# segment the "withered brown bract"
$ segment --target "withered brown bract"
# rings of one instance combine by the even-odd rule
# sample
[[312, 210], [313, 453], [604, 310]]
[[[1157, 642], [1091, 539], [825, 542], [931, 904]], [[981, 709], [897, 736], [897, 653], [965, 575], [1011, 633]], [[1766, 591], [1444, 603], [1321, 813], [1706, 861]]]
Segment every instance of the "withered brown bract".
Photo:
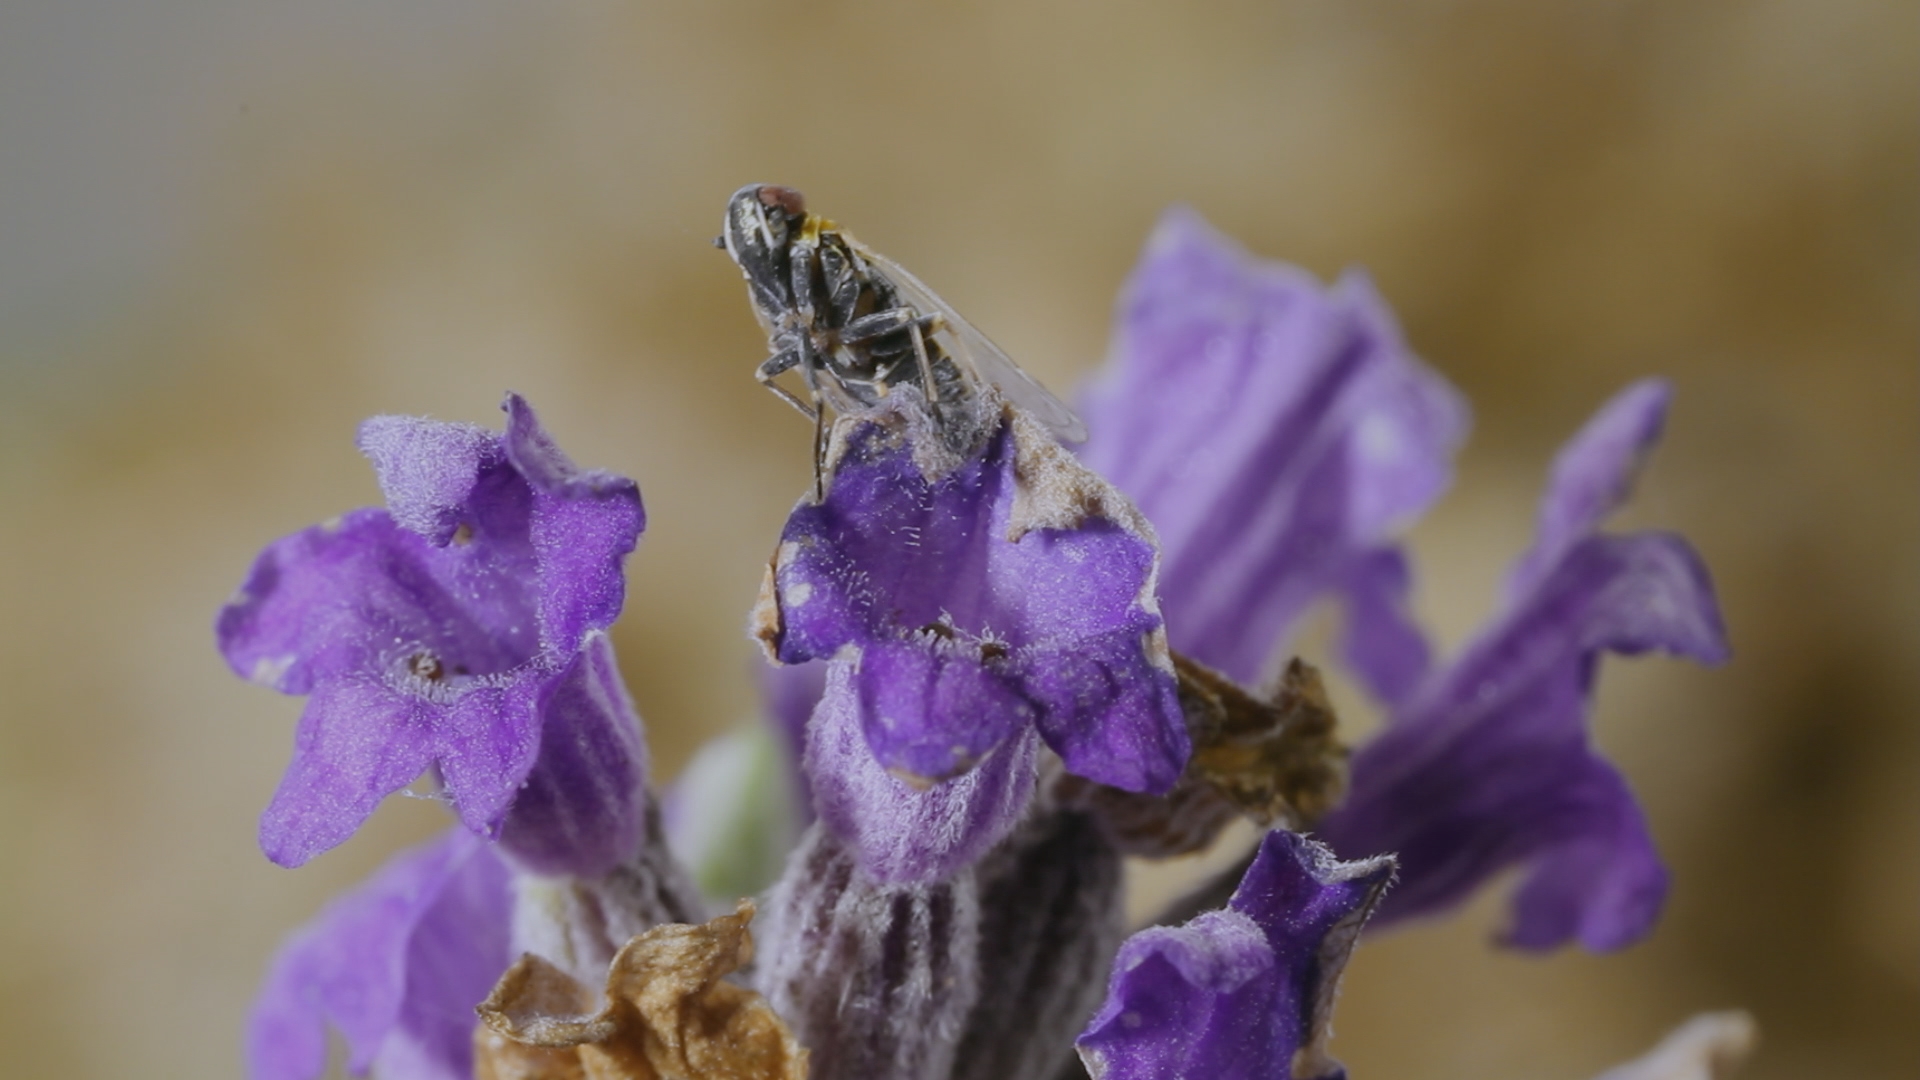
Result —
[[483, 1024], [476, 1031], [476, 1077], [487, 1080], [806, 1080], [808, 1054], [758, 993], [725, 981], [725, 976], [751, 961], [753, 902], [742, 899], [735, 912], [700, 925], [665, 924], [634, 937], [613, 960], [601, 999], [577, 980], [535, 954], [525, 954], [502, 977], [489, 997], [476, 1010]]
[[1087, 804], [1104, 822], [1116, 843], [1127, 853], [1159, 859], [1207, 849], [1230, 822], [1243, 815], [1261, 826], [1306, 830], [1337, 802], [1345, 787], [1347, 749], [1335, 739], [1337, 719], [1317, 669], [1297, 658], [1290, 661], [1272, 698], [1262, 700], [1215, 671], [1176, 652], [1173, 656], [1182, 707], [1193, 749], [1187, 769], [1175, 789], [1161, 798], [1131, 793], [1063, 775], [1058, 785], [1062, 798]]

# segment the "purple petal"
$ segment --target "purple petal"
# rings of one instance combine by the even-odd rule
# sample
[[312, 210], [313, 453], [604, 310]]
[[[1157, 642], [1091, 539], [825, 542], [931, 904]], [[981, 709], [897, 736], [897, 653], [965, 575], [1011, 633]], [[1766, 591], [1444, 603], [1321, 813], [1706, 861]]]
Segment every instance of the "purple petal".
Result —
[[1379, 699], [1392, 705], [1402, 702], [1419, 686], [1430, 666], [1430, 649], [1424, 636], [1411, 622], [1406, 611], [1411, 578], [1404, 554], [1396, 547], [1376, 549], [1355, 560], [1341, 588], [1346, 601], [1348, 616], [1341, 643], [1342, 657]]
[[[1174, 785], [1190, 752], [1190, 740], [1184, 724], [1177, 728], [1165, 724], [1165, 715], [1178, 709], [1177, 691], [1160, 678], [1156, 669], [1140, 663], [1141, 648], [1138, 636], [1121, 633], [1070, 645], [1039, 645], [1022, 652], [1021, 663], [1027, 672], [1024, 685], [1029, 699], [1039, 704], [1038, 731], [1071, 773], [1129, 792], [1165, 793]], [[1075, 722], [1090, 715], [1101, 718], [1097, 726]]]
[[509, 395], [503, 406], [510, 418], [503, 441], [507, 456], [534, 493], [528, 531], [545, 587], [540, 592], [540, 628], [543, 644], [550, 650], [574, 651], [588, 633], [609, 628], [622, 610], [625, 595], [624, 558], [633, 551], [647, 522], [638, 487], [632, 480], [608, 472], [577, 469], [540, 425], [531, 407], [517, 395]]
[[[928, 642], [878, 642], [861, 653], [856, 676], [862, 731], [878, 762], [888, 770], [928, 780], [942, 780], [965, 772], [1002, 742], [1031, 725], [1034, 709], [1019, 695], [1017, 683], [981, 662], [977, 652], [960, 656], [938, 639]], [[974, 724], [956, 726], [948, 718], [977, 717]]]
[[[263, 842], [275, 860], [294, 866], [350, 835], [380, 800], [432, 766], [464, 823], [484, 835], [495, 836], [532, 770], [552, 704], [581, 701], [562, 689], [578, 676], [580, 652], [617, 617], [624, 595], [622, 565], [645, 521], [633, 482], [574, 468], [550, 441], [522, 399], [508, 398], [509, 428], [504, 438], [465, 426], [386, 416], [366, 422], [360, 438], [391, 501], [391, 511], [364, 510], [280, 540], [264, 550], [239, 594], [220, 614], [219, 643], [234, 671], [287, 693], [312, 694], [288, 775], [263, 825]], [[605, 843], [621, 843], [638, 823], [615, 818]], [[601, 866], [605, 852], [581, 852], [582, 865]], [[607, 662], [598, 678], [603, 704], [612, 666]], [[615, 732], [605, 737], [626, 745], [636, 739]], [[623, 705], [620, 722], [637, 722]]]
[[477, 426], [401, 416], [376, 416], [362, 423], [357, 445], [373, 465], [390, 513], [398, 524], [440, 547], [449, 542], [462, 522], [477, 485], [506, 463], [500, 437]]
[[1212, 1080], [1271, 1080], [1282, 1077], [1320, 1078], [1343, 1075], [1325, 1051], [1338, 979], [1360, 929], [1393, 874], [1391, 858], [1340, 864], [1323, 846], [1283, 831], [1270, 832], [1226, 910], [1206, 913], [1181, 927], [1148, 929], [1127, 940], [1117, 958], [1106, 1003], [1081, 1036], [1078, 1046], [1094, 1080], [1147, 1080], [1170, 1076], [1204, 1076]]
[[462, 823], [477, 834], [498, 840], [509, 810], [516, 801], [538, 759], [543, 740], [542, 728], [549, 720], [540, 707], [544, 698], [564, 676], [535, 668], [509, 680], [470, 687], [436, 715], [442, 731], [436, 763], [440, 781]]
[[235, 674], [290, 694], [310, 694], [322, 680], [357, 677], [404, 683], [507, 672], [530, 661], [539, 647], [531, 625], [532, 606], [520, 595], [519, 578], [532, 572], [521, 560], [503, 552], [483, 550], [488, 565], [477, 565], [470, 548], [438, 550], [396, 525], [386, 512], [368, 508], [276, 541], [261, 553], [238, 595], [221, 611], [216, 630], [221, 648]]
[[1597, 528], [1627, 498], [1639, 468], [1662, 433], [1672, 388], [1664, 380], [1646, 379], [1631, 385], [1604, 405], [1557, 455], [1547, 491], [1539, 508], [1535, 543], [1510, 576], [1508, 595], [1520, 597], [1535, 587], [1574, 543]]
[[1361, 930], [1377, 908], [1395, 874], [1395, 860], [1388, 856], [1341, 863], [1328, 846], [1278, 829], [1264, 837], [1255, 858], [1229, 902], [1229, 909], [1249, 915], [1265, 933], [1283, 980], [1276, 1001], [1284, 1023], [1298, 1023], [1291, 1075], [1302, 1080], [1331, 1080], [1345, 1073], [1326, 1053], [1340, 977]]
[[891, 773], [876, 760], [863, 735], [857, 678], [847, 661], [830, 663], [826, 691], [809, 725], [805, 765], [813, 784], [815, 810], [821, 820], [853, 849], [864, 872], [881, 882], [906, 884], [942, 880], [974, 861], [1009, 833], [1026, 809], [1034, 788], [1038, 739], [1028, 730], [1004, 742], [972, 771], [919, 789]]
[[316, 919], [283, 946], [272, 965], [248, 1024], [249, 1074], [257, 1080], [310, 1080], [326, 1071], [328, 1023], [346, 1036], [350, 1068], [359, 1075], [376, 1066], [385, 1075], [431, 1080], [471, 1077], [473, 1010], [507, 966], [511, 899], [506, 868], [481, 841], [457, 830], [429, 844], [397, 856], [361, 886], [331, 903]]
[[545, 696], [536, 709], [545, 719], [538, 732], [539, 755], [504, 820], [499, 841], [517, 863], [539, 874], [594, 877], [606, 874], [637, 851], [644, 836], [647, 757], [640, 722], [620, 675], [608, 636], [595, 631], [571, 664], [542, 689]]
[[1330, 291], [1293, 267], [1253, 259], [1190, 212], [1176, 209], [1162, 221], [1123, 297], [1112, 362], [1106, 376], [1089, 390], [1083, 409], [1093, 435], [1081, 457], [1136, 499], [1161, 536], [1165, 558], [1160, 582], [1170, 632], [1182, 651], [1242, 682], [1256, 679], [1286, 633], [1315, 598], [1342, 587], [1392, 530], [1424, 509], [1451, 481], [1450, 458], [1466, 427], [1466, 410], [1455, 391], [1408, 352], [1387, 310], [1363, 277], [1351, 274]]
[[1279, 984], [1274, 953], [1252, 918], [1229, 910], [1206, 913], [1182, 927], [1155, 927], [1128, 938], [1119, 951], [1107, 1001], [1079, 1039], [1082, 1055], [1094, 1080], [1201, 1076], [1229, 1080], [1283, 1076], [1277, 1064], [1290, 1061], [1293, 1048], [1285, 1037], [1295, 1025], [1275, 1022]]
[[264, 853], [279, 866], [296, 867], [349, 838], [388, 794], [414, 781], [432, 761], [439, 741], [431, 712], [377, 684], [343, 679], [324, 682], [310, 698], [298, 725], [293, 759], [260, 822], [259, 841]]
[[1592, 750], [1585, 728], [1591, 686], [1601, 651], [1636, 653], [1656, 649], [1714, 664], [1725, 657], [1724, 635], [1709, 580], [1695, 553], [1678, 537], [1650, 533], [1621, 537], [1591, 536], [1574, 546], [1533, 592], [1497, 621], [1354, 759], [1348, 801], [1320, 824], [1320, 835], [1345, 854], [1398, 853], [1402, 882], [1382, 910], [1384, 920], [1426, 914], [1454, 905], [1503, 867], [1527, 864], [1531, 875], [1517, 897], [1511, 941], [1542, 949], [1575, 937], [1592, 950], [1619, 948], [1645, 934], [1660, 906], [1666, 882], [1640, 812], [1620, 776]]
[[775, 563], [767, 641], [782, 663], [859, 656], [858, 696], [866, 742], [884, 767], [928, 781], [953, 775], [1018, 733], [1036, 728], [1075, 771], [1131, 789], [1164, 790], [1178, 778], [1189, 749], [1151, 587], [1157, 557], [1145, 526], [1124, 499], [1024, 420], [1006, 422], [973, 455], [934, 477], [923, 472], [911, 438], [885, 413], [847, 429], [825, 502], [800, 504], [789, 519]]
[[1577, 838], [1547, 850], [1535, 858], [1513, 898], [1511, 923], [1500, 937], [1505, 945], [1543, 952], [1573, 939], [1594, 952], [1622, 948], [1640, 939], [1657, 922], [1669, 885], [1669, 876], [1653, 843], [1642, 811], [1618, 771], [1601, 765], [1569, 777], [1559, 813], [1567, 821], [1563, 832]]

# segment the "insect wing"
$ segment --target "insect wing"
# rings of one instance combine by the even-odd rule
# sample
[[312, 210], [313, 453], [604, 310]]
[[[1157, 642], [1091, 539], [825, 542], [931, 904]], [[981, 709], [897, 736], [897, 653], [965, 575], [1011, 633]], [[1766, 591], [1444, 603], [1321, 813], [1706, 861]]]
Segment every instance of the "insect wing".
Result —
[[881, 269], [905, 300], [924, 313], [938, 312], [946, 322], [957, 347], [954, 358], [964, 369], [1000, 390], [1008, 400], [1033, 416], [1063, 441], [1077, 443], [1087, 439], [1087, 430], [1078, 416], [1047, 389], [1026, 373], [1001, 349], [909, 271], [863, 244], [857, 246], [861, 256]]

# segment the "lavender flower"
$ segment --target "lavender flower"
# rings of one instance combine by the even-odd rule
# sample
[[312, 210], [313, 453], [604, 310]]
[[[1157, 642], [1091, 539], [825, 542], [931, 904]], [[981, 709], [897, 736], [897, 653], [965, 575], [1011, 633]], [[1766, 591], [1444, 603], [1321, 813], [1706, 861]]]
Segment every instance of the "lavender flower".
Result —
[[645, 524], [638, 489], [629, 479], [576, 469], [550, 440], [527, 403], [510, 394], [506, 433], [403, 417], [377, 417], [361, 427], [360, 446], [374, 464], [390, 508], [360, 510], [278, 541], [265, 550], [217, 624], [220, 647], [236, 673], [285, 693], [309, 695], [289, 769], [261, 822], [261, 845], [274, 862], [295, 867], [349, 837], [384, 797], [432, 769], [462, 823], [478, 834], [505, 841], [518, 859], [548, 872], [604, 873], [635, 847], [643, 827], [644, 745], [604, 633], [620, 610], [625, 589], [620, 567]]
[[1328, 1080], [1345, 1074], [1324, 1052], [1339, 978], [1361, 928], [1389, 883], [1394, 867], [1390, 857], [1341, 864], [1322, 846], [1282, 830], [1269, 833], [1225, 909], [1203, 914], [1180, 928], [1157, 927], [1132, 936], [1120, 949], [1106, 1002], [1079, 1039], [1079, 1050], [1094, 1080], [1149, 1080], [1171, 1076], [1247, 1080], [1286, 1076], [1295, 1080]]
[[911, 387], [895, 393], [888, 405], [842, 423], [836, 433], [826, 499], [797, 507], [783, 532], [760, 617], [762, 639], [779, 662], [833, 661], [824, 693], [807, 727], [806, 762], [817, 813], [837, 832], [853, 841], [866, 871], [886, 881], [933, 881], [977, 859], [1016, 824], [1033, 787], [1035, 753], [1043, 741], [1075, 774], [1130, 791], [1165, 792], [1180, 775], [1189, 751], [1154, 592], [1156, 557], [1153, 535], [1123, 496], [1075, 462], [1032, 421], [1011, 410], [965, 455], [945, 454], [949, 434], [932, 430], [923, 401]]
[[[376, 418], [361, 431], [389, 502], [274, 543], [219, 620], [220, 644], [234, 670], [288, 693], [310, 694], [292, 764], [261, 828], [268, 856], [294, 866], [351, 834], [385, 795], [431, 771], [465, 828], [395, 861], [297, 935], [276, 959], [249, 1029], [251, 1069], [263, 1080], [310, 1080], [324, 1068], [327, 1024], [347, 1035], [350, 1068], [400, 1080], [723, 1076], [768, 1080], [1058, 1080], [1075, 1050], [1096, 1079], [1212, 1075], [1224, 1080], [1328, 1080], [1345, 1075], [1328, 1051], [1332, 1004], [1346, 960], [1370, 915], [1403, 918], [1451, 907], [1502, 867], [1525, 866], [1511, 943], [1620, 946], [1651, 926], [1666, 879], [1624, 780], [1588, 746], [1583, 720], [1599, 653], [1663, 649], [1711, 662], [1725, 654], [1720, 620], [1700, 561], [1676, 536], [1598, 534], [1662, 425], [1666, 387], [1640, 383], [1611, 403], [1559, 457], [1534, 546], [1512, 573], [1506, 609], [1461, 656], [1439, 671], [1403, 608], [1410, 574], [1393, 534], [1445, 488], [1466, 415], [1455, 392], [1408, 353], [1382, 304], [1358, 275], [1327, 291], [1295, 270], [1253, 260], [1184, 211], [1161, 225], [1124, 298], [1114, 368], [1088, 398], [1094, 438], [1080, 462], [983, 386], [970, 428], [903, 385], [834, 425], [826, 482], [787, 521], [755, 617], [756, 635], [781, 664], [771, 712], [800, 755], [810, 824], [767, 894], [756, 944], [751, 901], [711, 920], [662, 835], [667, 827], [715, 891], [755, 887], [788, 837], [765, 741], [730, 743], [698, 769], [753, 791], [679, 793], [664, 824], [648, 793], [640, 728], [606, 639], [643, 517], [633, 482], [574, 468], [513, 396], [505, 435], [419, 420]], [[1234, 815], [1306, 823], [1338, 792], [1333, 714], [1313, 669], [1295, 660], [1269, 691], [1280, 649], [1306, 607], [1326, 596], [1343, 601], [1343, 658], [1394, 716], [1354, 759], [1350, 797], [1318, 823], [1322, 842], [1274, 828], [1209, 909], [1124, 937], [1121, 853], [1191, 847]], [[1727, 1020], [1680, 1036], [1619, 1076], [1708, 1067], [1745, 1031]]]
[[605, 634], [625, 594], [621, 566], [645, 522], [636, 485], [622, 477], [576, 469], [546, 435], [523, 399], [509, 395], [504, 436], [462, 425], [386, 416], [363, 424], [359, 445], [375, 463], [390, 508], [362, 510], [270, 545], [218, 623], [219, 640], [231, 666], [288, 693], [311, 692], [290, 769], [262, 825], [262, 846], [276, 862], [295, 866], [351, 834], [384, 796], [431, 767], [466, 827], [498, 847], [462, 833], [397, 860], [302, 931], [277, 960], [250, 1027], [255, 1076], [307, 1080], [324, 1070], [327, 1021], [349, 1036], [353, 1068], [433, 1077], [471, 1074], [472, 1005], [504, 970], [513, 948], [533, 948], [577, 970], [601, 971], [627, 939], [658, 923], [699, 918], [702, 906], [668, 853], [645, 784], [646, 758], [640, 728]]
[[426, 845], [399, 855], [354, 891], [339, 898], [283, 946], [271, 967], [249, 1022], [248, 1065], [256, 1078], [314, 1078], [326, 1071], [328, 1023], [347, 1038], [349, 1067], [358, 1075], [376, 1067], [381, 1075], [416, 1080], [462, 1080], [472, 1075], [473, 1007], [488, 992], [510, 960], [507, 929], [512, 903], [508, 868], [487, 844], [457, 829]]
[[1449, 667], [1428, 679], [1354, 761], [1350, 799], [1322, 823], [1322, 836], [1346, 854], [1397, 852], [1405, 881], [1381, 911], [1386, 920], [1432, 913], [1457, 903], [1500, 869], [1525, 866], [1507, 942], [1541, 950], [1575, 938], [1592, 951], [1624, 947], [1651, 930], [1668, 885], [1644, 818], [1619, 772], [1594, 752], [1585, 732], [1587, 705], [1601, 653], [1662, 650], [1712, 664], [1726, 659], [1725, 635], [1706, 569], [1686, 541], [1669, 534], [1602, 535], [1592, 530], [1626, 496], [1633, 473], [1661, 430], [1669, 395], [1666, 385], [1652, 380], [1631, 386], [1601, 410], [1561, 453], [1542, 507], [1537, 540], [1510, 577], [1507, 607]]
[[1466, 410], [1456, 392], [1407, 350], [1390, 314], [1363, 275], [1350, 273], [1331, 291], [1297, 268], [1254, 259], [1187, 209], [1164, 216], [1122, 295], [1110, 365], [1088, 390], [1082, 409], [1092, 434], [1081, 458], [1133, 498], [1162, 541], [1161, 591], [1170, 639], [1179, 651], [1243, 683], [1258, 681], [1305, 610], [1322, 595], [1342, 596], [1348, 612], [1345, 654], [1360, 675], [1391, 701], [1425, 669], [1426, 647], [1398, 609], [1408, 581], [1392, 533], [1436, 499], [1451, 480], [1451, 455], [1465, 432]]
[[1617, 772], [1591, 751], [1584, 733], [1585, 703], [1601, 650], [1636, 653], [1659, 648], [1711, 664], [1725, 657], [1724, 637], [1705, 570], [1685, 542], [1659, 533], [1616, 538], [1589, 535], [1628, 492], [1633, 468], [1658, 436], [1668, 394], [1662, 383], [1641, 383], [1622, 394], [1562, 454], [1541, 512], [1540, 539], [1513, 573], [1507, 611], [1445, 672], [1429, 675], [1428, 646], [1401, 610], [1409, 575], [1389, 532], [1443, 490], [1466, 415], [1454, 392], [1410, 355], [1365, 280], [1351, 275], [1329, 293], [1292, 268], [1255, 260], [1185, 211], [1164, 219], [1123, 299], [1115, 365], [1086, 403], [1094, 437], [1084, 455], [1136, 498], [1163, 538], [1163, 594], [1172, 646], [1243, 681], [1258, 677], [1303, 609], [1319, 596], [1341, 596], [1348, 614], [1343, 653], [1359, 677], [1396, 711], [1387, 731], [1354, 758], [1348, 801], [1318, 826], [1322, 837], [1348, 857], [1398, 852], [1401, 882], [1381, 911], [1383, 921], [1434, 912], [1459, 903], [1502, 868], [1525, 863], [1533, 870], [1517, 899], [1511, 944], [1546, 949], [1575, 937], [1592, 950], [1623, 947], [1650, 929], [1666, 885], [1643, 818]]

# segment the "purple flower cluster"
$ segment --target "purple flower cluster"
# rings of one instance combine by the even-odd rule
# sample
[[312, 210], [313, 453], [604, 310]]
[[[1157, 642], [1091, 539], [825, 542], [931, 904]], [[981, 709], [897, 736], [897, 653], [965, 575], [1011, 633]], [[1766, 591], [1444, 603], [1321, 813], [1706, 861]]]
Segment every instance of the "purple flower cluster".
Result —
[[[1121, 301], [1112, 363], [1083, 402], [1092, 440], [1075, 455], [989, 392], [979, 437], [956, 441], [911, 385], [835, 424], [822, 493], [798, 504], [778, 541], [753, 628], [777, 665], [769, 712], [795, 754], [800, 804], [759, 797], [785, 786], [746, 781], [672, 793], [662, 816], [649, 789], [642, 732], [606, 635], [623, 602], [622, 568], [646, 520], [634, 482], [572, 465], [519, 397], [508, 397], [506, 431], [382, 416], [360, 431], [387, 500], [270, 544], [218, 621], [219, 646], [238, 675], [308, 699], [285, 778], [261, 821], [261, 847], [274, 862], [296, 867], [352, 835], [384, 797], [426, 779], [461, 827], [395, 860], [290, 940], [275, 960], [250, 1025], [249, 1067], [262, 1080], [306, 1080], [325, 1071], [329, 1024], [346, 1037], [349, 1069], [393, 1078], [628, 1076], [615, 1053], [513, 1044], [474, 1013], [522, 953], [585, 987], [603, 982], [630, 939], [731, 911], [734, 897], [697, 891], [764, 891], [755, 955], [718, 1001], [753, 990], [808, 1054], [816, 1080], [1133, 1078], [1312, 1080], [1345, 1075], [1327, 1048], [1339, 976], [1364, 927], [1450, 910], [1503, 870], [1520, 870], [1508, 943], [1615, 950], [1650, 931], [1668, 885], [1643, 816], [1621, 774], [1593, 750], [1585, 720], [1601, 654], [1662, 651], [1713, 664], [1725, 658], [1724, 633], [1704, 566], [1678, 536], [1599, 532], [1661, 430], [1669, 390], [1645, 381], [1616, 396], [1561, 452], [1542, 502], [1535, 544], [1514, 566], [1501, 610], [1458, 656], [1438, 665], [1405, 607], [1412, 573], [1395, 537], [1445, 490], [1468, 417], [1456, 392], [1408, 351], [1382, 301], [1357, 274], [1328, 289], [1295, 269], [1253, 259], [1187, 211], [1163, 220]], [[1382, 732], [1352, 754], [1347, 795], [1305, 835], [1274, 827], [1214, 896], [1128, 936], [1120, 901], [1125, 830], [1097, 791], [1172, 823], [1216, 775], [1190, 672], [1260, 703], [1306, 610], [1332, 599], [1344, 615], [1338, 658], [1388, 714]], [[753, 740], [733, 741], [695, 773], [749, 777]], [[1744, 1031], [1727, 1020], [1684, 1045], [1716, 1048]], [[570, 1048], [599, 1029], [569, 1020]]]

